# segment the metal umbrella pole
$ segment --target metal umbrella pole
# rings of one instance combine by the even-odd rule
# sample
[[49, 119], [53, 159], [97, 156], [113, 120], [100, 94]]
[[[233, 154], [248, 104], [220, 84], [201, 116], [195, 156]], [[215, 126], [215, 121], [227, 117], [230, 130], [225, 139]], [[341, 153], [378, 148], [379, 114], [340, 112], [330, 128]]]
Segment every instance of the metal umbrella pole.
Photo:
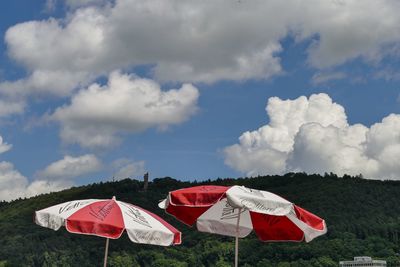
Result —
[[236, 230], [235, 245], [235, 267], [238, 267], [238, 258], [239, 242], [239, 226], [240, 222], [241, 208], [239, 208], [238, 211], [238, 217], [236, 226]]
[[106, 238], [105, 254], [104, 259], [104, 267], [108, 266], [107, 265], [108, 248], [109, 246], [109, 238]]

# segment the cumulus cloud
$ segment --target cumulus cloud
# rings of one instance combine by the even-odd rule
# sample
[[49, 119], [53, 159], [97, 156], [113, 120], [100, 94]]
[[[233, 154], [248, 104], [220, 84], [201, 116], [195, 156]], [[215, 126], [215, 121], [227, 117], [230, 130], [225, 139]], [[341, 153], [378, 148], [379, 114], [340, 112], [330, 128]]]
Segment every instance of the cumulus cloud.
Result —
[[376, 62], [380, 60], [384, 57], [394, 52], [398, 55], [397, 49], [400, 39], [400, 29], [396, 26], [400, 19], [397, 15], [400, 9], [400, 2], [387, 0], [388, 1], [371, 0], [363, 1], [352, 0], [348, 1], [310, 1], [302, 10], [303, 15], [301, 17], [298, 38], [309, 38], [314, 35], [319, 36], [309, 48], [309, 61], [314, 67], [321, 68], [327, 68], [339, 65], [353, 59], [360, 58], [367, 62]]
[[0, 164], [0, 200], [10, 200], [15, 198], [19, 196], [23, 196], [25, 193], [25, 189], [28, 183], [27, 178], [25, 177], [16, 170], [12, 164], [8, 162], [2, 161]]
[[334, 66], [359, 57], [369, 60], [378, 60], [387, 54], [400, 41], [399, 18], [400, 5], [396, 0], [336, 1], [240, 1], [165, 1], [161, 0], [137, 1], [129, 0], [105, 1], [79, 0], [67, 0], [66, 4], [76, 9], [65, 18], [25, 22], [9, 28], [5, 37], [10, 57], [32, 71], [45, 71], [55, 70], [100, 73], [123, 67], [152, 64], [156, 78], [171, 81], [195, 81], [212, 82], [223, 79], [234, 80], [253, 79], [264, 79], [281, 72], [281, 67], [277, 53], [281, 51], [280, 40], [290, 35], [299, 40], [313, 39], [312, 44], [309, 48], [309, 61], [314, 67], [323, 68]]
[[[296, 0], [280, 1], [237, 1], [211, 0], [207, 1], [121, 0], [66, 0], [65, 4], [69, 7], [66, 17], [20, 23], [9, 28], [5, 35], [8, 56], [26, 69], [27, 76], [13, 81], [0, 81], [0, 93], [8, 96], [18, 94], [25, 100], [30, 94], [51, 94], [57, 96], [67, 96], [116, 69], [130, 69], [137, 66], [151, 66], [154, 80], [161, 81], [213, 83], [222, 80], [241, 81], [251, 79], [267, 79], [283, 72], [280, 60], [280, 52], [284, 50], [281, 40], [292, 36], [296, 41], [309, 43], [307, 51], [309, 65], [320, 70], [328, 70], [352, 60], [362, 59], [366, 62], [377, 62], [389, 55], [399, 56], [400, 25], [400, 3], [396, 0], [300, 1]], [[318, 83], [323, 80], [343, 78], [336, 75], [314, 76], [314, 82]], [[7, 111], [13, 114], [24, 111], [20, 105]], [[53, 8], [57, 2], [48, 0], [47, 5]]]
[[21, 114], [24, 112], [25, 108], [25, 101], [22, 100], [8, 99], [7, 98], [3, 99], [0, 98], [0, 117], [6, 117], [10, 116], [14, 114]]
[[13, 95], [26, 96], [30, 94], [50, 94], [58, 96], [63, 96], [71, 94], [75, 88], [82, 84], [84, 85], [101, 73], [95, 64], [102, 62], [94, 62], [97, 55], [101, 54], [102, 45], [101, 44], [103, 38], [102, 15], [90, 9], [76, 13], [64, 29], [62, 27], [63, 21], [51, 18], [44, 21], [31, 21], [15, 25], [6, 31], [5, 40], [8, 46], [8, 53], [11, 58], [26, 68], [28, 72], [28, 76], [15, 81], [4, 81], [0, 83], [0, 92], [5, 95]]
[[349, 125], [347, 119], [344, 108], [335, 102], [326, 94], [315, 94], [307, 98], [303, 96], [293, 100], [282, 100], [276, 97], [269, 98], [266, 110], [270, 120], [268, 124], [254, 131], [249, 131], [242, 134], [239, 139], [239, 143], [225, 148], [224, 152], [226, 164], [239, 171], [248, 175], [271, 174], [282, 174], [288, 172], [327, 173], [331, 172], [341, 175], [347, 174], [354, 175], [361, 174], [368, 178], [400, 180], [400, 168], [397, 163], [400, 159], [400, 114], [392, 114], [370, 127], [359, 124]]
[[[25, 191], [22, 195], [22, 197], [31, 197], [47, 193], [55, 192], [70, 188], [70, 187], [75, 186], [73, 182], [69, 180], [57, 180], [53, 181], [45, 180], [34, 180], [33, 182], [29, 183], [27, 187], [26, 186]], [[16, 195], [12, 198], [15, 199], [17, 195]]]
[[61, 190], [70, 187], [71, 183], [67, 181], [57, 181], [37, 180], [31, 183], [29, 183], [28, 179], [15, 169], [13, 164], [9, 162], [3, 161], [0, 164], [0, 200], [10, 201], [22, 197], [20, 198], [28, 197], [44, 193], [52, 192]]
[[92, 154], [87, 154], [82, 156], [74, 157], [67, 155], [62, 159], [54, 162], [49, 165], [43, 170], [39, 171], [36, 176], [41, 179], [52, 180], [69, 179], [77, 177], [83, 175], [98, 171], [102, 168], [102, 164], [100, 160], [96, 156]]
[[0, 136], [0, 154], [1, 154], [11, 149], [12, 147], [12, 145], [10, 144], [5, 143], [3, 140], [2, 136]]
[[106, 147], [118, 143], [118, 133], [130, 133], [142, 131], [150, 127], [156, 127], [165, 128], [171, 125], [182, 123], [197, 111], [198, 90], [190, 84], [185, 84], [180, 88], [163, 91], [158, 84], [151, 80], [138, 78], [131, 75], [125, 75], [114, 71], [110, 76], [107, 85], [103, 86], [96, 83], [74, 95], [69, 105], [58, 108], [50, 118], [61, 123], [61, 139], [67, 143], [77, 143], [84, 147]]
[[[42, 95], [51, 95], [61, 97], [70, 95], [73, 90], [81, 85], [86, 85], [91, 80], [89, 74], [85, 72], [68, 71], [58, 70], [34, 70], [29, 77], [23, 78], [19, 80], [11, 82], [7, 81], [0, 83], [0, 93], [6, 97], [12, 99], [15, 103], [23, 103], [22, 100], [31, 94]], [[21, 104], [17, 110], [16, 106], [10, 113], [21, 113]]]
[[121, 159], [115, 160], [112, 164], [113, 174], [113, 178], [118, 180], [121, 179], [128, 178], [141, 177], [144, 175], [145, 171], [145, 162], [143, 161], [135, 161], [130, 159], [122, 158]]
[[[203, 2], [193, 1], [183, 2], [177, 1], [133, 1], [119, 0], [113, 5], [90, 6], [94, 1], [67, 1], [68, 6], [79, 7], [67, 17], [59, 20], [53, 19], [21, 23], [9, 28], [5, 37], [10, 57], [33, 72], [63, 71], [76, 78], [75, 82], [85, 80], [88, 76], [74, 75], [70, 72], [92, 73], [97, 74], [106, 73], [113, 69], [141, 65], [154, 65], [154, 73], [158, 79], [173, 81], [198, 81], [211, 82], [222, 79], [237, 80], [252, 78], [264, 79], [281, 71], [280, 63], [275, 54], [282, 50], [278, 40], [286, 35], [287, 30], [284, 25], [288, 15], [286, 11], [282, 18], [267, 16], [274, 14], [269, 5], [247, 2], [244, 10], [237, 2], [215, 1]], [[32, 76], [28, 78], [20, 82], [33, 80]], [[55, 91], [61, 90], [57, 86], [51, 89]], [[233, 14], [229, 16], [222, 16], [222, 14]]]
[[12, 163], [4, 161], [0, 162], [0, 200], [10, 201], [19, 198], [29, 197], [45, 193], [54, 192], [69, 188], [74, 185], [74, 178], [87, 174], [95, 172], [101, 169], [102, 165], [101, 161], [91, 154], [76, 157], [66, 156], [62, 159], [52, 163], [42, 170], [37, 172], [33, 180], [31, 181], [17, 170]]

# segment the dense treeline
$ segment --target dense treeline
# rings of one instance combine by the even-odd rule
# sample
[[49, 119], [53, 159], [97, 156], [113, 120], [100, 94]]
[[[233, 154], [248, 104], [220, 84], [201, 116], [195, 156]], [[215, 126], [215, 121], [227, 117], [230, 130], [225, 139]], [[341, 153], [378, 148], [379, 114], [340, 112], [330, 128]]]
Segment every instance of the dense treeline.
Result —
[[159, 200], [163, 199], [170, 190], [201, 184], [240, 185], [274, 192], [324, 218], [328, 226], [328, 234], [309, 243], [262, 243], [253, 235], [240, 240], [240, 266], [319, 266], [323, 267], [338, 266], [338, 260], [349, 260], [356, 256], [366, 255], [387, 260], [389, 266], [400, 266], [399, 250], [400, 246], [400, 182], [367, 180], [360, 177], [347, 176], [339, 178], [335, 174], [317, 175], [308, 175], [300, 173], [280, 176], [270, 176], [250, 178], [208, 180], [203, 182], [182, 182], [169, 178], [155, 179], [150, 184], [147, 192], [142, 192], [143, 183], [136, 180], [126, 179], [121, 181], [101, 183], [73, 188], [60, 192], [43, 195], [28, 199], [20, 199], [10, 203], [0, 202], [0, 266], [99, 266], [103, 259], [105, 239], [68, 233], [64, 229], [53, 231], [33, 224], [33, 214], [36, 210], [70, 200], [90, 198], [110, 198], [114, 196], [121, 200], [139, 205], [160, 215], [183, 232], [183, 245], [168, 248], [146, 245], [133, 244], [124, 234], [122, 239], [110, 241], [109, 266], [232, 266], [234, 245], [233, 238], [201, 233], [180, 223], [157, 207]]

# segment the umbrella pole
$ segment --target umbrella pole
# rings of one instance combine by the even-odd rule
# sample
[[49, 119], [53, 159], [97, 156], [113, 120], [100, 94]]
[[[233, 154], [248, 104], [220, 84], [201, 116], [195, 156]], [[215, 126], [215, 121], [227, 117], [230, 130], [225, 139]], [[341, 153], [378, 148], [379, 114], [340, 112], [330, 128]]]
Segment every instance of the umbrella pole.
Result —
[[238, 267], [238, 258], [239, 242], [239, 227], [241, 211], [241, 208], [239, 208], [238, 212], [238, 216], [236, 228], [235, 246], [235, 267]]
[[105, 254], [104, 259], [104, 267], [108, 266], [107, 265], [108, 248], [109, 246], [109, 238], [106, 238]]

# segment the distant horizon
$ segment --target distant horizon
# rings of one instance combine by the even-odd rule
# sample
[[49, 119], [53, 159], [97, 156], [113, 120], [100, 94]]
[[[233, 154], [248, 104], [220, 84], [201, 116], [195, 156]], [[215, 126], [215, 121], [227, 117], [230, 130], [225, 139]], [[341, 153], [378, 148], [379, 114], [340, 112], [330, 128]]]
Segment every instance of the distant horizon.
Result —
[[[200, 185], [210, 180], [211, 184], [219, 180], [221, 181], [232, 180], [241, 180], [239, 179], [248, 180], [262, 178], [267, 178], [285, 177], [290, 176], [291, 178], [297, 176], [301, 175], [312, 176], [318, 176], [322, 178], [328, 177], [338, 179], [356, 179], [360, 181], [368, 181], [384, 183], [400, 183], [400, 181], [396, 180], [368, 179], [363, 178], [358, 175], [352, 176], [346, 174], [342, 176], [338, 176], [334, 173], [318, 174], [310, 174], [304, 173], [298, 172], [300, 173], [288, 173], [281, 175], [262, 175], [251, 177], [223, 177], [209, 178], [202, 180], [183, 180], [168, 176], [151, 178], [148, 180], [149, 184], [156, 180], [171, 179], [181, 183], [189, 182], [190, 184], [196, 183]], [[18, 198], [11, 200], [0, 200], [0, 203], [11, 203], [15, 201], [34, 198], [39, 197], [43, 195], [61, 192], [70, 190], [74, 188], [85, 187], [95, 185], [99, 185], [107, 183], [119, 183], [125, 180], [137, 181], [144, 185], [144, 178], [137, 179], [134, 177], [126, 177], [126, 178], [115, 180], [101, 180], [85, 184], [78, 185], [74, 185], [68, 188], [64, 188], [60, 190], [55, 191], [51, 191], [35, 195]], [[259, 188], [254, 187], [255, 190]]]

